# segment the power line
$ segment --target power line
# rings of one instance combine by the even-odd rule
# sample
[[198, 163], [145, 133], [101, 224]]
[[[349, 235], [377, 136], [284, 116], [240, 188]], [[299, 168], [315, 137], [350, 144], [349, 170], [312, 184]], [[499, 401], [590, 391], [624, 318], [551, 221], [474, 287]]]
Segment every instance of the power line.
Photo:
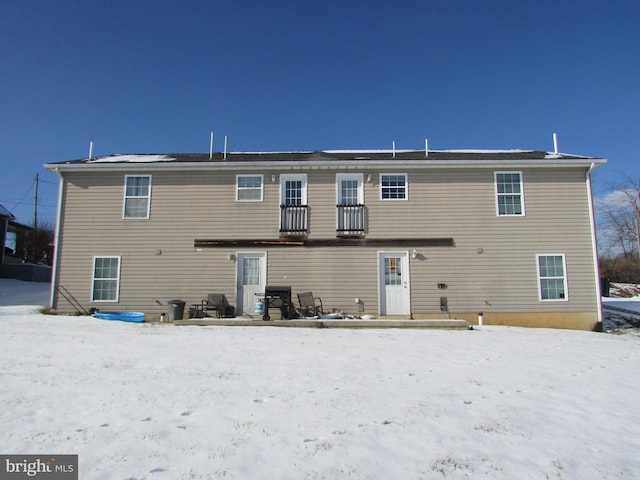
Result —
[[[33, 182], [27, 191], [21, 199], [16, 203], [15, 204], [14, 209], [21, 205], [22, 203], [25, 199], [31, 192], [34, 186]], [[13, 211], [10, 212], [13, 213]]]

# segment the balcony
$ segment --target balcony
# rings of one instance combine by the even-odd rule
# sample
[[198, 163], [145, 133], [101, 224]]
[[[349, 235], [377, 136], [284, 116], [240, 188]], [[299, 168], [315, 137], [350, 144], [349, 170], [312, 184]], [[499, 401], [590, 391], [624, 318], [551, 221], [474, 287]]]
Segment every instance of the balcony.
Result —
[[336, 236], [364, 236], [366, 229], [366, 213], [364, 205], [359, 204], [357, 205], [337, 205], [337, 221]]
[[280, 234], [284, 236], [292, 235], [297, 236], [299, 235], [304, 236], [308, 234], [308, 206], [304, 205], [280, 205]]

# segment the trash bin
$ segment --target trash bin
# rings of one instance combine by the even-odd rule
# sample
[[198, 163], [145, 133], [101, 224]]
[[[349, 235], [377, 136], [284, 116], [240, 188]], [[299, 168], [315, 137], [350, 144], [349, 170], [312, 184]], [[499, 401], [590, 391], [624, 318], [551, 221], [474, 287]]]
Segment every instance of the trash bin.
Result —
[[181, 300], [169, 300], [168, 303], [170, 307], [169, 310], [169, 321], [182, 320], [184, 312], [185, 302]]
[[609, 278], [600, 277], [601, 287], [601, 293], [603, 297], [610, 297], [610, 288], [611, 282]]

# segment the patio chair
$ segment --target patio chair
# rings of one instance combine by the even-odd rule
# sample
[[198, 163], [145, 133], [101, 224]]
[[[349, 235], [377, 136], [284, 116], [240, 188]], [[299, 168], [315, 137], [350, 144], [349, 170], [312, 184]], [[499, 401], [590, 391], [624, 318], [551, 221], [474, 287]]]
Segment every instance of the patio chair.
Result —
[[322, 300], [318, 297], [314, 297], [312, 292], [305, 292], [297, 295], [299, 300], [300, 310], [301, 315], [306, 316], [319, 316], [323, 315], [323, 311]]
[[204, 316], [208, 316], [208, 311], [215, 311], [217, 318], [222, 318], [225, 314], [226, 309], [228, 305], [228, 302], [224, 294], [210, 293], [212, 294], [208, 294], [207, 299], [202, 300], [201, 306], [201, 310]]

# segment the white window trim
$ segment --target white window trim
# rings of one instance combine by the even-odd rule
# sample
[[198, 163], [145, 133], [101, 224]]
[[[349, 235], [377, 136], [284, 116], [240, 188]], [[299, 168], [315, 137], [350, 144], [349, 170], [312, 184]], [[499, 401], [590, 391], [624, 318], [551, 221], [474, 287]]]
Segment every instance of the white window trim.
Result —
[[301, 203], [302, 206], [307, 206], [307, 174], [280, 174], [280, 205], [284, 205], [285, 193], [285, 189], [286, 181], [302, 180]]
[[362, 173], [337, 173], [336, 176], [336, 205], [340, 205], [341, 201], [341, 182], [344, 180], [357, 180], [357, 201], [359, 205], [364, 205], [364, 177]]
[[[124, 188], [123, 196], [122, 217], [125, 220], [145, 220], [150, 218], [150, 206], [152, 190], [152, 175], [148, 174], [142, 174], [138, 175], [134, 174], [125, 175]], [[145, 198], [143, 197], [127, 197], [127, 182], [128, 178], [132, 178], [134, 177], [145, 177], [149, 178], [148, 194], [146, 196], [147, 199], [146, 216], [136, 217], [128, 217], [124, 214], [126, 214], [126, 203], [128, 198]]]
[[[379, 200], [386, 202], [403, 201], [407, 201], [409, 197], [409, 190], [408, 173], [379, 173]], [[383, 194], [382, 177], [384, 176], [404, 176], [405, 180], [405, 198], [383, 198]]]
[[[496, 212], [496, 216], [501, 217], [518, 217], [525, 216], [525, 201], [524, 188], [523, 175], [522, 171], [494, 171], [494, 189]], [[517, 214], [501, 214], [499, 207], [499, 195], [511, 195], [509, 194], [498, 194], [498, 189], [497, 174], [519, 174], [520, 178], [520, 194], [521, 212], [523, 213]]]
[[[119, 302], [119, 298], [121, 270], [121, 256], [113, 255], [102, 255], [93, 257], [92, 266], [91, 294], [91, 302], [98, 303], [115, 303]], [[118, 260], [117, 277], [115, 278], [116, 282], [116, 298], [112, 300], [97, 300], [94, 298], [95, 290], [94, 292], [96, 278], [95, 274], [96, 270], [96, 259], [106, 258], [110, 259], [115, 258]], [[108, 280], [110, 279], [104, 278], [98, 278], [98, 280]]]
[[[567, 276], [566, 258], [565, 254], [561, 253], [547, 253], [545, 254], [536, 254], [536, 267], [537, 275], [538, 293], [538, 297], [539, 301], [544, 302], [565, 302], [569, 301], [569, 292]], [[558, 256], [562, 257], [563, 267], [564, 298], [552, 299], [542, 299], [542, 289], [541, 282], [542, 278], [540, 272], [540, 257], [556, 257]], [[561, 278], [559, 277], [543, 277], [546, 278]]]
[[[237, 174], [236, 177], [236, 202], [242, 202], [240, 203], [249, 202], [247, 203], [263, 202], [264, 196], [264, 174]], [[260, 190], [260, 199], [239, 199], [239, 190], [253, 190], [256, 188], [247, 188], [239, 189], [238, 182], [241, 177], [260, 177], [261, 181]]]

